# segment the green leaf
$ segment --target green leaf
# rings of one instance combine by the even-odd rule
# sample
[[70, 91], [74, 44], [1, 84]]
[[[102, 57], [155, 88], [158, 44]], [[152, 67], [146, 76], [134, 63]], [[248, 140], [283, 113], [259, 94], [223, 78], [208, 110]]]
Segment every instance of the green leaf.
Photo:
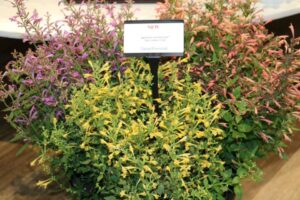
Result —
[[238, 77], [234, 77], [236, 78], [231, 79], [226, 82], [226, 86], [229, 87], [231, 87], [238, 79]]
[[237, 185], [234, 187], [234, 191], [238, 200], [241, 200], [242, 198], [243, 193], [243, 189], [242, 189], [241, 185]]
[[29, 145], [30, 144], [26, 143], [17, 151], [16, 156], [18, 156], [24, 152], [24, 151]]
[[241, 87], [240, 86], [238, 87], [233, 90], [233, 94], [236, 99], [238, 99], [241, 95]]
[[240, 179], [237, 175], [235, 178], [234, 176], [232, 183], [235, 184], [240, 184]]
[[247, 133], [252, 131], [252, 126], [248, 125], [250, 124], [244, 123], [240, 123], [242, 124], [238, 124], [238, 131], [242, 132]]
[[236, 123], [238, 123], [244, 118], [242, 116], [238, 115], [236, 115], [235, 118]]
[[229, 111], [225, 111], [225, 113], [224, 111], [222, 116], [224, 120], [228, 122], [232, 121], [232, 117], [233, 118], [230, 112]]
[[159, 184], [159, 185], [156, 191], [157, 191], [158, 194], [161, 195], [164, 193], [164, 185], [163, 184]]
[[242, 167], [239, 167], [237, 170], [237, 172], [238, 176], [242, 178], [246, 177], [248, 173], [246, 169]]
[[236, 102], [236, 106], [241, 115], [244, 115], [247, 111], [247, 102], [242, 100], [243, 101], [238, 101]]
[[233, 131], [232, 134], [232, 138], [237, 139], [241, 138], [245, 138], [246, 140], [246, 136], [243, 132]]
[[109, 197], [104, 197], [105, 200], [117, 200], [117, 198], [113, 196], [107, 196]]

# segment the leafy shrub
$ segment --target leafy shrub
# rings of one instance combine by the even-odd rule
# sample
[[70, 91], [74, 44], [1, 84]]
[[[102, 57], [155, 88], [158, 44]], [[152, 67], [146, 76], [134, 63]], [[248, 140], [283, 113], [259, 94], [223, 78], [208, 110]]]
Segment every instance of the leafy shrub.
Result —
[[[284, 36], [276, 37], [268, 33], [263, 24], [255, 15], [252, 1], [232, 1], [218, 0], [204, 3], [204, 7], [194, 2], [185, 2], [181, 0], [169, 0], [159, 6], [158, 13], [162, 19], [185, 19], [185, 30], [186, 58], [165, 63], [160, 70], [160, 99], [153, 100], [151, 96], [151, 76], [147, 65], [141, 61], [122, 58], [122, 25], [124, 20], [132, 18], [129, 4], [117, 15], [113, 14], [114, 6], [106, 6], [108, 12], [102, 12], [97, 4], [88, 5], [87, 10], [82, 7], [67, 6], [65, 10], [68, 14], [63, 22], [52, 22], [48, 18], [44, 29], [41, 18], [34, 12], [32, 16], [27, 12], [23, 0], [13, 0], [13, 4], [18, 10], [17, 16], [12, 19], [27, 30], [27, 41], [36, 45], [36, 50], [30, 50], [24, 55], [15, 53], [15, 58], [0, 77], [0, 98], [7, 104], [8, 120], [18, 131], [17, 139], [25, 139], [41, 148], [41, 154], [33, 163], [43, 164], [50, 175], [50, 179], [38, 183], [43, 186], [55, 181], [79, 199], [162, 199], [223, 199], [223, 193], [234, 187], [234, 191], [241, 197], [240, 179], [251, 174], [256, 180], [261, 174], [255, 163], [257, 158], [273, 151], [284, 157], [285, 140], [289, 141], [295, 122], [299, 117], [299, 79], [300, 51], [295, 48], [300, 39], [292, 38], [289, 45]], [[162, 112], [159, 117], [155, 112], [152, 102], [159, 102]]]
[[[277, 152], [280, 156], [284, 158], [285, 141], [290, 141], [290, 136], [298, 118], [300, 120], [299, 103], [300, 98], [299, 87], [300, 73], [299, 69], [300, 53], [295, 47], [299, 43], [300, 38], [292, 38], [289, 45], [285, 36], [276, 37], [272, 34], [268, 34], [263, 22], [258, 18], [254, 8], [253, 1], [227, 1], [221, 0], [198, 3], [179, 0], [168, 0], [157, 8], [161, 19], [185, 19], [186, 55], [188, 59], [188, 64], [193, 66], [191, 75], [195, 81], [200, 81], [205, 92], [212, 94], [217, 94], [219, 102], [222, 102], [224, 109], [221, 122], [223, 123], [226, 137], [223, 141], [224, 149], [221, 156], [225, 159], [227, 166], [233, 168], [239, 177], [245, 177], [249, 173], [255, 177], [259, 174], [255, 164], [255, 159], [271, 151]], [[181, 71], [186, 71], [186, 66], [181, 63]], [[291, 30], [294, 35], [293, 25], [290, 25]]]
[[[199, 83], [191, 81], [188, 71], [179, 80], [177, 74], [177, 63], [168, 63], [161, 67], [160, 76], [161, 82], [165, 76], [161, 74], [168, 75], [168, 82], [161, 87], [161, 99], [157, 99], [160, 103], [162, 111], [161, 117], [156, 115], [151, 92], [151, 82], [152, 78], [149, 67], [142, 62], [130, 60], [131, 66], [125, 71], [124, 76], [119, 72], [116, 78], [112, 75], [109, 63], [102, 66], [92, 63], [95, 68], [101, 69], [92, 74], [96, 81], [75, 92], [71, 102], [67, 106], [66, 122], [58, 124], [55, 117], [53, 130], [46, 129], [43, 133], [44, 137], [42, 154], [40, 162], [50, 163], [52, 169], [60, 171], [52, 171], [54, 180], [60, 178], [55, 173], [62, 173], [66, 182], [65, 186], [80, 199], [159, 199], [163, 198], [172, 199], [223, 199], [222, 195], [232, 183], [231, 171], [225, 169], [224, 163], [219, 156], [222, 149], [221, 142], [224, 137], [223, 131], [219, 128], [217, 123], [221, 109], [220, 104], [215, 105], [214, 100], [216, 98], [203, 93]], [[72, 186], [67, 187], [70, 181]]]
[[21, 0], [12, 0], [11, 3], [17, 10], [17, 15], [11, 19], [25, 29], [27, 33], [25, 40], [36, 45], [36, 50], [30, 50], [24, 55], [18, 53], [14, 53], [15, 61], [10, 62], [6, 68], [6, 72], [0, 75], [1, 84], [0, 86], [1, 100], [7, 103], [7, 111], [10, 113], [7, 119], [18, 131], [17, 139], [24, 138], [31, 141], [39, 142], [41, 136], [40, 131], [42, 127], [50, 127], [50, 119], [54, 116], [60, 120], [64, 118], [64, 105], [68, 102], [70, 95], [70, 88], [75, 87], [81, 88], [85, 84], [89, 82], [93, 82], [93, 79], [84, 75], [92, 71], [86, 60], [93, 58], [103, 62], [110, 61], [111, 70], [116, 71], [125, 70], [119, 66], [124, 59], [121, 54], [122, 29], [123, 21], [133, 16], [130, 10], [130, 4], [124, 6], [121, 11], [117, 15], [113, 5], [104, 6], [106, 10], [102, 10], [98, 4], [88, 4], [86, 8], [82, 6], [66, 5], [63, 10], [66, 14], [64, 20], [60, 21], [52, 22], [50, 16], [43, 20], [35, 10], [32, 15], [26, 10], [25, 3]]

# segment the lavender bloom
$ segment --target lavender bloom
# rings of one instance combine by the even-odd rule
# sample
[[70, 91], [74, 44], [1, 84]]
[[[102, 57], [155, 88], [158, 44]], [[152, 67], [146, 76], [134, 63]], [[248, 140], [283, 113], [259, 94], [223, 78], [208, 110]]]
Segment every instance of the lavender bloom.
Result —
[[58, 119], [64, 119], [64, 113], [62, 109], [58, 109], [56, 110], [55, 111], [55, 117]]
[[19, 124], [20, 125], [28, 125], [29, 122], [28, 119], [27, 119], [24, 117], [18, 117], [15, 119], [15, 123]]
[[33, 80], [29, 79], [30, 80], [24, 80], [21, 82], [27, 86], [32, 86], [33, 84]]
[[76, 71], [72, 73], [72, 77], [75, 78], [81, 78], [81, 76], [79, 72]]
[[55, 107], [57, 105], [57, 101], [56, 100], [53, 96], [51, 96], [43, 98], [44, 105], [45, 104], [49, 106]]
[[34, 104], [30, 110], [29, 115], [29, 119], [30, 121], [36, 119], [37, 119], [38, 115], [38, 113], [36, 107], [35, 108]]
[[82, 60], [86, 60], [88, 57], [88, 52], [87, 54], [86, 52], [82, 54], [79, 58]]

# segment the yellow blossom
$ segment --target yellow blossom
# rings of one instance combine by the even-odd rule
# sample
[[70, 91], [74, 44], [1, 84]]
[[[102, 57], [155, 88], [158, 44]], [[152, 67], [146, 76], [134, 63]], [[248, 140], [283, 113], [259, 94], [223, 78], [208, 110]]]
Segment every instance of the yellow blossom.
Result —
[[144, 164], [143, 169], [147, 172], [153, 173], [153, 172], [149, 166], [145, 165]]
[[196, 134], [196, 138], [201, 138], [206, 134], [202, 131], [198, 131]]
[[163, 138], [163, 134], [162, 133], [158, 131], [153, 131], [155, 132], [150, 133], [150, 138], [155, 138], [153, 137], [158, 138]]
[[43, 187], [45, 190], [51, 182], [52, 184], [52, 179], [48, 178], [50, 179], [47, 179], [42, 181], [38, 181], [36, 185], [40, 187]]
[[146, 192], [143, 192], [138, 194], [141, 196], [146, 196], [147, 195]]
[[127, 169], [124, 167], [123, 166], [121, 170], [122, 172], [121, 176], [124, 178], [126, 178], [126, 177], [128, 173], [127, 174]]
[[209, 161], [205, 160], [201, 162], [202, 169], [203, 168], [208, 168], [212, 165], [211, 164]]
[[164, 145], [163, 143], [163, 147], [168, 153], [171, 149], [170, 145], [169, 145], [165, 143]]
[[126, 196], [126, 194], [124, 190], [123, 189], [120, 193], [120, 197], [122, 197]]

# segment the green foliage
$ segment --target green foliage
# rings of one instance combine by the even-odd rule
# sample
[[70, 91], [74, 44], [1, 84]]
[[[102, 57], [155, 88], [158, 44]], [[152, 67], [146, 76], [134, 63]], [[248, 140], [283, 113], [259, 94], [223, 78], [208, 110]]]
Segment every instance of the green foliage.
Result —
[[[100, 70], [96, 73], [90, 74], [97, 80], [94, 84], [90, 84], [79, 90], [75, 90], [71, 101], [66, 107], [66, 121], [60, 123], [54, 118], [53, 130], [44, 130], [44, 146], [42, 153], [43, 163], [50, 163], [54, 180], [59, 180], [59, 173], [63, 174], [64, 180], [67, 182], [63, 185], [79, 199], [159, 199], [163, 198], [172, 199], [223, 199], [222, 194], [228, 190], [228, 185], [232, 185], [231, 172], [226, 169], [220, 155], [222, 148], [221, 142], [224, 138], [224, 134], [217, 124], [221, 110], [221, 105], [215, 103], [216, 96], [211, 97], [203, 92], [199, 83], [191, 81], [188, 71], [179, 79], [177, 75], [178, 71], [176, 62], [167, 63], [160, 68], [160, 88], [161, 98], [153, 100], [151, 92], [151, 76], [149, 66], [140, 61], [129, 60], [130, 67], [125, 71], [123, 77], [119, 72], [115, 77], [111, 74], [109, 65], [99, 66], [95, 63], [90, 63]], [[156, 113], [152, 101], [158, 101], [162, 112], [159, 117]], [[168, 81], [162, 80], [168, 75]]]
[[[234, 176], [243, 174], [243, 178], [250, 174], [257, 180], [257, 174], [261, 174], [255, 163], [257, 158], [266, 155], [271, 151], [277, 152], [279, 156], [284, 157], [285, 142], [289, 141], [295, 126], [300, 118], [299, 96], [300, 64], [299, 50], [294, 47], [299, 44], [300, 38], [291, 38], [289, 44], [284, 36], [278, 37], [268, 33], [263, 21], [256, 16], [253, 1], [231, 1], [221, 0], [202, 2], [189, 2], [181, 0], [170, 0], [161, 4], [158, 10], [161, 19], [185, 19], [185, 46], [187, 63], [180, 63], [180, 70], [185, 72], [187, 64], [192, 66], [191, 73], [193, 80], [201, 82], [204, 91], [212, 95], [216, 94], [219, 102], [223, 103], [223, 110], [220, 122], [224, 127], [225, 135], [223, 146], [222, 157], [225, 161], [227, 166], [235, 171]], [[291, 24], [290, 29], [294, 36], [294, 29]]]

